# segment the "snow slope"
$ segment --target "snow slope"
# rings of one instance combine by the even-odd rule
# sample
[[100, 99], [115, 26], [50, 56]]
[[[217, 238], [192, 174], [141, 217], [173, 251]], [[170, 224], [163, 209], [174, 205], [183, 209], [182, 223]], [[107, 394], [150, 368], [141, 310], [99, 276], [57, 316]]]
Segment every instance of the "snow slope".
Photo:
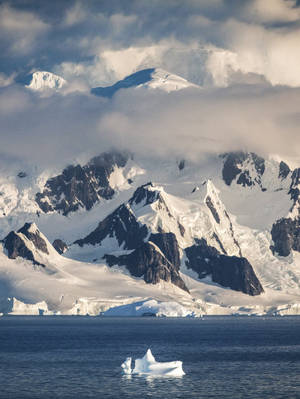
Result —
[[27, 87], [32, 90], [37, 91], [42, 91], [46, 89], [50, 89], [57, 90], [61, 89], [67, 82], [61, 77], [53, 73], [45, 71], [37, 71], [32, 74], [32, 79], [28, 86]]
[[121, 89], [132, 88], [140, 88], [157, 89], [168, 92], [176, 91], [189, 88], [200, 88], [196, 85], [179, 76], [170, 73], [162, 69], [158, 68], [150, 68], [152, 69], [147, 69], [136, 72], [126, 77], [122, 80], [118, 82], [111, 86], [94, 88], [90, 91], [95, 95], [110, 98], [117, 92]]
[[[286, 258], [273, 254], [270, 248], [272, 244], [271, 231], [272, 225], [278, 218], [289, 216], [292, 208], [295, 218], [297, 209], [289, 193], [292, 180], [292, 171], [288, 172], [285, 178], [280, 177], [280, 163], [272, 159], [264, 159], [265, 172], [259, 176], [251, 157], [239, 163], [241, 174], [248, 170], [251, 186], [238, 184], [238, 177], [232, 180], [230, 185], [226, 184], [222, 175], [224, 157], [209, 155], [195, 162], [172, 159], [141, 158], [136, 155], [123, 166], [114, 168], [108, 179], [115, 192], [111, 199], [98, 202], [88, 211], [82, 208], [65, 216], [55, 211], [44, 213], [35, 201], [35, 194], [42, 191], [48, 178], [56, 175], [60, 171], [42, 171], [35, 167], [25, 168], [21, 165], [10, 169], [1, 165], [0, 182], [0, 239], [4, 238], [11, 230], [18, 230], [26, 222], [35, 222], [47, 244], [48, 254], [42, 253], [27, 243], [44, 268], [22, 258], [9, 259], [4, 248], [0, 248], [0, 312], [18, 314], [87, 314], [96, 315], [102, 312], [121, 315], [151, 313], [169, 316], [181, 316], [211, 314], [300, 314], [300, 253], [294, 250]], [[73, 246], [74, 241], [83, 238], [96, 228], [98, 224], [123, 204], [127, 204], [138, 223], [146, 225], [151, 233], [162, 231], [174, 233], [179, 245], [181, 261], [180, 275], [191, 293], [186, 292], [172, 284], [162, 281], [158, 284], [147, 284], [140, 278], [132, 277], [124, 266], [108, 267], [101, 257], [108, 253], [126, 253], [113, 236], [99, 245]], [[243, 256], [249, 260], [264, 289], [264, 293], [254, 297], [221, 286], [213, 282], [209, 276], [200, 280], [195, 272], [186, 267], [185, 248], [193, 244], [196, 238], [205, 238], [209, 244], [220, 252], [224, 249], [228, 255]], [[151, 181], [147, 189], [157, 199], [150, 203], [130, 201], [138, 188]], [[50, 244], [56, 237], [63, 240], [71, 247], [63, 256], [59, 255]], [[185, 227], [183, 233], [179, 225]]]

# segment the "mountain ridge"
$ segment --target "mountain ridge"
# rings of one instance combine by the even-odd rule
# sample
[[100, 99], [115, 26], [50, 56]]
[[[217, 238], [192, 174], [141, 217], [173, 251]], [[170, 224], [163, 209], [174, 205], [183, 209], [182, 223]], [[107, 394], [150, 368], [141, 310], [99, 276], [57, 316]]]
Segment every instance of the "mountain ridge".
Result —
[[[0, 313], [14, 303], [17, 309], [41, 303], [51, 312], [70, 314], [87, 311], [97, 315], [111, 307], [150, 300], [176, 302], [189, 309], [189, 314], [264, 314], [272, 312], [297, 312], [300, 307], [300, 168], [293, 169], [283, 160], [263, 157], [253, 152], [240, 151], [208, 155], [196, 161], [186, 158], [145, 156], [115, 150], [102, 153], [86, 162], [72, 164], [54, 172], [32, 168], [6, 170], [0, 176], [0, 238], [0, 285], [4, 287], [0, 299]], [[178, 90], [195, 87], [184, 80], [159, 69], [150, 69], [130, 76], [112, 86], [113, 94], [127, 87], [144, 87], [148, 89]]]

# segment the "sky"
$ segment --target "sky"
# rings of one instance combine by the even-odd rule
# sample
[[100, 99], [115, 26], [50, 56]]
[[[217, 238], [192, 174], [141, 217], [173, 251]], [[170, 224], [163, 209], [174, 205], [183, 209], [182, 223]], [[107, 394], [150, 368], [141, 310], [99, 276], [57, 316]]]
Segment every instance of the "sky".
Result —
[[[59, 0], [46, 1], [32, 0], [0, 1], [0, 157], [4, 163], [20, 161], [45, 167], [57, 164], [64, 164], [114, 148], [166, 157], [170, 156], [195, 159], [208, 152], [216, 153], [241, 149], [245, 149], [268, 155], [273, 154], [296, 163], [300, 160], [299, 110], [300, 98], [300, 4], [295, 0], [88, 0], [83, 1]], [[201, 90], [188, 89], [167, 94], [158, 90], [132, 89], [121, 90], [111, 100], [90, 95], [91, 87], [110, 85], [132, 73], [142, 69], [160, 67], [201, 86]], [[23, 85], [29, 74], [39, 70], [50, 71], [66, 79], [68, 84], [63, 91], [42, 93], [32, 91]]]

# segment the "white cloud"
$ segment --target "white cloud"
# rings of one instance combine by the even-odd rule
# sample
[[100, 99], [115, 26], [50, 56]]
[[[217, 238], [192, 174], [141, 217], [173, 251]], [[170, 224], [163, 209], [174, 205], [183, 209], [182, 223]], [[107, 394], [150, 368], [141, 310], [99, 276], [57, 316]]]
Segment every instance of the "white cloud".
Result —
[[299, 45], [300, 35], [300, 29], [298, 28], [291, 30], [285, 28], [279, 29], [267, 29], [261, 26], [247, 24], [231, 20], [223, 28], [226, 33], [228, 42], [228, 46], [235, 55], [232, 59], [227, 59], [227, 63], [235, 70], [239, 69], [246, 74], [250, 72], [264, 75], [268, 81], [275, 85], [287, 85], [293, 87], [300, 86], [300, 76], [298, 66], [300, 62], [300, 49]]
[[162, 55], [165, 50], [166, 52], [166, 46], [157, 44], [159, 45], [148, 46], [146, 47], [131, 47], [120, 50], [114, 51], [104, 51], [99, 58], [105, 63], [107, 69], [114, 72], [117, 79], [123, 78], [139, 69], [142, 69], [150, 66], [152, 67], [156, 64], [160, 64], [160, 60]]
[[[44, 164], [72, 158], [89, 151], [99, 152], [112, 145], [123, 146], [136, 151], [196, 157], [205, 151], [223, 151], [245, 146], [269, 152], [300, 156], [298, 126], [300, 49], [299, 9], [292, 0], [246, 0], [242, 2], [214, 0], [188, 0], [184, 1], [164, 0], [136, 0], [125, 2], [116, 0], [112, 2], [64, 2], [62, 14], [58, 18], [59, 2], [54, 2], [53, 15], [47, 15], [47, 23], [42, 19], [43, 12], [23, 7], [23, 11], [8, 5], [0, 5], [0, 24], [1, 46], [8, 50], [2, 54], [1, 67], [10, 56], [7, 68], [0, 77], [0, 93], [1, 143], [8, 155], [21, 157]], [[140, 68], [160, 67], [205, 87], [201, 93], [192, 91], [167, 95], [154, 91], [149, 92], [128, 90], [118, 94], [110, 101], [88, 95], [89, 87], [112, 84]], [[39, 68], [41, 64], [70, 82], [61, 93], [43, 98], [19, 88], [11, 87], [14, 69]]]
[[83, 8], [82, 3], [78, 2], [76, 2], [72, 7], [67, 9], [63, 20], [62, 24], [68, 27], [75, 25], [81, 22], [88, 17], [88, 15], [85, 9]]
[[276, 153], [285, 156], [293, 156], [300, 159], [300, 147], [298, 127], [300, 93], [299, 89], [292, 89], [256, 88], [251, 90], [247, 87], [239, 87], [226, 89], [200, 90], [190, 90], [168, 94], [163, 94], [155, 90], [151, 92], [142, 89], [134, 91], [130, 90], [124, 91], [116, 97], [113, 109], [102, 116], [99, 128], [102, 138], [113, 140], [130, 150], [139, 152], [144, 154], [151, 153], [158, 155], [196, 158], [206, 152], [219, 152], [235, 150], [246, 148], [257, 152]]
[[0, 35], [2, 36], [2, 40], [8, 40], [10, 51], [17, 52], [21, 52], [21, 53], [33, 50], [32, 46], [37, 38], [39, 36], [49, 29], [49, 25], [42, 21], [38, 16], [31, 12], [18, 10], [13, 8], [6, 4], [0, 5]]
[[136, 15], [125, 15], [118, 13], [120, 14], [113, 14], [110, 18], [110, 23], [115, 34], [120, 34], [129, 27], [133, 25], [133, 24], [137, 25], [138, 23], [138, 19]]
[[5, 75], [4, 73], [0, 73], [0, 87], [5, 87], [11, 85], [14, 81], [16, 75], [14, 73], [9, 76]]
[[296, 8], [296, 0], [254, 0], [250, 2], [245, 2], [246, 4], [244, 10], [244, 17], [254, 20], [257, 22], [269, 23], [278, 22], [290, 22], [299, 20], [300, 16], [300, 12], [299, 8]]

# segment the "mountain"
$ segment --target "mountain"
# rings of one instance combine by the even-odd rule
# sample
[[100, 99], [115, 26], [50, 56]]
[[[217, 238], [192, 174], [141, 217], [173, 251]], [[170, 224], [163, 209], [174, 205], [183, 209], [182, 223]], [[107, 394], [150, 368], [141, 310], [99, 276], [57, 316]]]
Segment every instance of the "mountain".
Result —
[[45, 71], [37, 71], [32, 74], [32, 75], [30, 83], [25, 87], [27, 87], [32, 90], [38, 91], [42, 91], [48, 89], [58, 90], [62, 88], [67, 82], [61, 77], [53, 73]]
[[50, 244], [46, 238], [38, 229], [35, 223], [26, 223], [23, 227], [16, 232], [14, 231], [10, 232], [3, 240], [3, 246], [6, 251], [9, 258], [11, 259], [15, 259], [19, 257], [26, 259], [30, 261], [35, 265], [45, 267], [42, 260], [43, 256], [48, 255], [52, 251], [50, 250], [49, 252]]
[[2, 209], [1, 226], [2, 243], [0, 277], [2, 290], [1, 311], [14, 313], [31, 312], [38, 315], [39, 306], [48, 314], [59, 312], [66, 314], [97, 314], [109, 308], [152, 299], [164, 303], [174, 301], [194, 314], [271, 313], [298, 313], [300, 277], [298, 240], [299, 228], [299, 170], [290, 170], [286, 164], [269, 159], [264, 159], [252, 153], [229, 153], [218, 156], [212, 155], [200, 163], [193, 163], [187, 160], [156, 160], [114, 152], [101, 154], [83, 165], [70, 165], [54, 176], [41, 175], [32, 170], [20, 171], [13, 176], [2, 175], [0, 203]]
[[[159, 187], [155, 187], [151, 182], [138, 188], [131, 199], [127, 203], [122, 205], [99, 224], [97, 228], [82, 240], [75, 241], [76, 244], [82, 247], [88, 245], [100, 245], [100, 251], [108, 248], [103, 242], [109, 238], [110, 244], [109, 248], [111, 253], [103, 255], [109, 265], [124, 265], [134, 277], [143, 277], [147, 283], [157, 283], [161, 279], [169, 281], [183, 289], [188, 290], [178, 274], [181, 265], [180, 258], [180, 252], [185, 253], [188, 260], [185, 264], [199, 274], [199, 279], [210, 275], [213, 281], [221, 285], [252, 295], [258, 295], [264, 291], [247, 259], [241, 257], [241, 250], [234, 236], [232, 224], [211, 183], [207, 189], [202, 207], [199, 206], [202, 219], [206, 218], [206, 231], [200, 234], [197, 230], [187, 228], [187, 223], [183, 223], [174, 206], [174, 200]], [[114, 247], [117, 251], [120, 247], [126, 250], [135, 250], [127, 254], [115, 256], [112, 250]], [[204, 236], [215, 246], [208, 246], [205, 238], [198, 239]], [[219, 233], [219, 224], [225, 233], [222, 237]], [[238, 253], [240, 257], [227, 255], [229, 253]], [[191, 242], [195, 243], [191, 246], [186, 246]], [[153, 259], [155, 255], [158, 259]]]
[[[146, 303], [155, 303], [157, 308], [169, 307], [175, 310], [167, 314], [188, 315], [215, 314], [300, 314], [300, 168], [292, 169], [285, 161], [245, 151], [209, 154], [197, 161], [187, 159], [159, 158], [152, 154], [145, 156], [115, 150], [102, 153], [86, 162], [69, 164], [67, 159], [63, 167], [43, 170], [21, 164], [0, 167], [0, 313], [25, 314], [99, 314], [115, 307], [119, 309], [138, 309]], [[157, 88], [168, 91], [195, 87], [185, 80], [158, 69], [149, 69], [138, 72], [108, 88], [97, 88], [95, 94], [110, 97], [121, 88], [136, 87]], [[46, 87], [55, 87], [55, 75], [45, 75]]]
[[103, 87], [97, 87], [92, 89], [91, 93], [97, 96], [107, 97], [110, 98], [117, 92], [121, 89], [141, 87], [149, 88], [154, 89], [159, 89], [164, 91], [169, 92], [180, 90], [188, 88], [199, 88], [199, 86], [191, 83], [184, 79], [174, 74], [172, 74], [159, 68], [151, 68], [138, 71], [128, 76], [111, 86]]
[[36, 201], [41, 209], [46, 213], [53, 211], [61, 212], [65, 215], [80, 208], [91, 209], [95, 203], [103, 199], [107, 200], [112, 198], [115, 192], [109, 180], [112, 173], [115, 169], [124, 167], [128, 158], [127, 154], [113, 153], [105, 153], [92, 159], [85, 166], [77, 165], [71, 165], [64, 169], [62, 173], [47, 180], [45, 185], [43, 191], [36, 194]]

